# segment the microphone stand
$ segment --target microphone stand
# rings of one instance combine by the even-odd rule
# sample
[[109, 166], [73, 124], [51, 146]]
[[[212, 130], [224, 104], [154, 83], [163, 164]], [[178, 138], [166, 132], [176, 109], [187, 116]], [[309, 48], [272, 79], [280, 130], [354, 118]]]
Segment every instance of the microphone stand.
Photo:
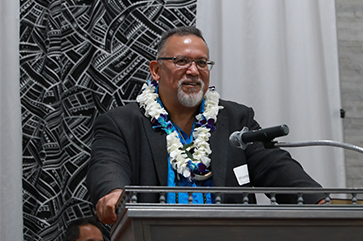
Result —
[[[234, 132], [230, 135], [229, 139], [230, 143], [233, 147], [240, 148], [245, 150], [248, 145], [256, 141], [262, 142], [265, 148], [284, 147], [293, 147], [316, 146], [333, 146], [355, 151], [363, 154], [363, 148], [358, 146], [346, 143], [336, 141], [328, 140], [314, 140], [310, 141], [288, 142], [280, 142], [274, 141], [274, 138], [281, 136], [287, 135], [289, 132], [289, 128], [285, 125], [280, 125], [282, 126], [273, 127], [265, 129], [261, 132], [263, 129], [255, 131], [249, 132], [248, 127], [245, 126], [240, 132]], [[257, 137], [256, 132], [260, 132]], [[246, 134], [250, 134], [246, 136]]]
[[263, 143], [266, 148], [281, 147], [295, 147], [314, 146], [331, 146], [338, 147], [354, 151], [359, 152], [363, 154], [363, 148], [358, 146], [341, 142], [328, 140], [314, 140], [312, 141], [289, 142], [265, 142]]

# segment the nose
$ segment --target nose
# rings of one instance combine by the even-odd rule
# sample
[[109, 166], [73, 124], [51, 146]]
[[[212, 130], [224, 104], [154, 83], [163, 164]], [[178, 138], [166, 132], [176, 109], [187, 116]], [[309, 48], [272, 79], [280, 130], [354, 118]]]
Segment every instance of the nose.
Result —
[[194, 76], [197, 75], [199, 75], [199, 70], [195, 62], [193, 61], [192, 61], [190, 66], [188, 67], [187, 72], [188, 73]]

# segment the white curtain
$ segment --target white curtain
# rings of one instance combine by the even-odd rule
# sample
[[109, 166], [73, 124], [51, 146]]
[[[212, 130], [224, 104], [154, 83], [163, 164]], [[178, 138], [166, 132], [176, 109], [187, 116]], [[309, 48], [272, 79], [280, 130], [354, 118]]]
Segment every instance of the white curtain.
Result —
[[22, 156], [21, 152], [22, 148], [21, 137], [22, 139], [20, 102], [19, 87], [19, 40], [18, 36], [19, 30], [19, 0], [1, 0], [0, 3], [0, 234], [1, 240], [23, 240], [22, 198]]
[[[276, 139], [280, 141], [290, 141], [327, 140], [342, 141], [342, 122], [340, 118], [340, 111], [341, 105], [338, 66], [336, 28], [335, 17], [335, 0], [198, 0], [197, 15], [197, 26], [202, 30], [210, 49], [210, 57], [217, 63], [211, 74], [211, 83], [216, 86], [220, 93], [222, 98], [232, 100], [253, 107], [256, 113], [256, 118], [263, 127], [268, 127], [286, 123], [290, 129], [290, 134], [286, 137]], [[286, 148], [303, 166], [306, 171], [325, 187], [345, 187], [346, 181], [343, 149], [330, 147], [304, 147], [302, 148]]]

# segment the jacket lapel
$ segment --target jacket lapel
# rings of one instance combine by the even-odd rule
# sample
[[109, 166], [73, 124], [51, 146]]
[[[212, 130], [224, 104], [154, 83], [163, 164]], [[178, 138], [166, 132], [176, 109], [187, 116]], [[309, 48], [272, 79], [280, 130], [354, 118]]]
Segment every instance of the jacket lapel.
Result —
[[150, 121], [147, 117], [143, 119], [144, 125], [144, 129], [150, 146], [153, 162], [154, 160], [155, 167], [159, 181], [161, 186], [167, 186], [167, 179], [168, 169], [167, 162], [166, 139], [166, 133], [162, 130], [158, 128], [159, 129], [153, 129]]
[[210, 140], [211, 149], [212, 151], [211, 160], [213, 183], [214, 186], [225, 186], [227, 169], [228, 152], [229, 146], [228, 120], [226, 116], [219, 115], [216, 125], [216, 130], [212, 132]]

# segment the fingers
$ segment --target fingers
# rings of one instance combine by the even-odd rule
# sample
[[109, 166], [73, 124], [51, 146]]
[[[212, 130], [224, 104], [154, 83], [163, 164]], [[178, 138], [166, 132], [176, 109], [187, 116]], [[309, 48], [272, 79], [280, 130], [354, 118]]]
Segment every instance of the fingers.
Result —
[[316, 204], [325, 204], [325, 199], [321, 199], [323, 200], [321, 200]]
[[115, 223], [117, 219], [116, 208], [115, 206], [122, 192], [122, 189], [115, 189], [108, 194], [103, 197], [97, 202], [96, 209], [96, 213], [99, 220], [103, 223], [107, 224], [111, 224]]

